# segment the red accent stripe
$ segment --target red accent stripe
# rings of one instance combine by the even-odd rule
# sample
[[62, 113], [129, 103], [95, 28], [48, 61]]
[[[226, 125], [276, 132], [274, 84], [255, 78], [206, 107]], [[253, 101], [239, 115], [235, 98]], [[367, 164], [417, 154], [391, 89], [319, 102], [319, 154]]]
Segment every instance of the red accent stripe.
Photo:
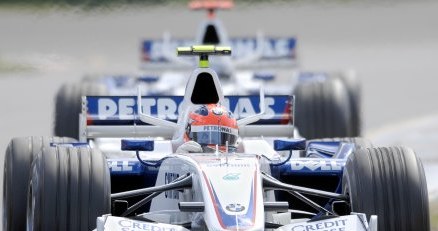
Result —
[[87, 125], [92, 125], [93, 120], [92, 119], [90, 114], [88, 113], [87, 112], [86, 121]]
[[287, 124], [293, 121], [294, 118], [293, 117], [291, 113], [292, 113], [292, 109], [290, 104], [293, 103], [289, 101], [285, 104], [287, 104], [287, 106], [284, 111], [282, 117], [280, 121], [280, 124]]
[[204, 178], [205, 181], [207, 185], [209, 192], [209, 194], [215, 209], [215, 212], [217, 219], [219, 222], [222, 228], [226, 228], [220, 216], [219, 215], [218, 206], [217, 208], [217, 203], [215, 202], [214, 195], [213, 195], [211, 186], [209, 181], [208, 180], [204, 171], [202, 171]]

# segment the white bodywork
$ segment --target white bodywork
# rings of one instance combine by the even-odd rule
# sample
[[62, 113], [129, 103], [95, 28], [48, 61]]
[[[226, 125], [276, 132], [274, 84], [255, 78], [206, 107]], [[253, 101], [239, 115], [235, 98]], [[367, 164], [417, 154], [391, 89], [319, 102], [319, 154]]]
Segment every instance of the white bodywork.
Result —
[[[187, 173], [193, 173], [193, 188], [182, 193], [171, 191], [172, 192], [163, 193], [152, 201], [150, 210], [152, 213], [162, 211], [178, 211], [178, 201], [197, 201], [204, 202], [205, 207], [204, 212], [188, 214], [186, 213], [175, 213], [179, 216], [186, 216], [188, 222], [197, 222], [197, 219], [201, 219], [210, 230], [244, 229], [249, 230], [263, 230], [265, 218], [263, 208], [264, 195], [262, 191], [261, 181], [259, 173], [260, 169], [257, 156], [241, 157], [234, 155], [218, 158], [213, 154], [195, 154], [181, 155], [175, 158], [171, 158], [163, 162], [161, 166], [156, 185], [162, 185], [178, 177]], [[183, 220], [179, 218], [176, 220]]]
[[[270, 201], [274, 198], [270, 192], [263, 190], [261, 171], [269, 173], [269, 168], [259, 155], [241, 154], [223, 154], [219, 157], [212, 154], [180, 154], [171, 156], [162, 163], [159, 172], [156, 185], [163, 185], [171, 182], [177, 178], [186, 174], [191, 174], [193, 178], [192, 188], [181, 191], [167, 191], [154, 198], [151, 204], [150, 213], [139, 215], [148, 219], [157, 221], [159, 223], [152, 223], [111, 216], [105, 216], [98, 218], [98, 230], [106, 231], [139, 230], [188, 230], [175, 224], [187, 223], [191, 224], [192, 230], [265, 230], [265, 221], [284, 225], [276, 230], [285, 231], [331, 230], [338, 231], [377, 231], [377, 216], [372, 216], [369, 224], [364, 214], [354, 214], [315, 221], [303, 220], [292, 220], [289, 213], [271, 215], [264, 210], [264, 201]], [[203, 202], [204, 212], [181, 212], [178, 207], [178, 202]]]

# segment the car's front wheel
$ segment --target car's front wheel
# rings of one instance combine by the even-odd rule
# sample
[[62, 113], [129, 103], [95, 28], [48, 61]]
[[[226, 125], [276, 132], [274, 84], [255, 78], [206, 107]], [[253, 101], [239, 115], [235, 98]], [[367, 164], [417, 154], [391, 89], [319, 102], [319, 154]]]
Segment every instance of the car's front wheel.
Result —
[[2, 230], [7, 231], [20, 231], [26, 229], [23, 220], [25, 220], [26, 208], [27, 183], [29, 179], [31, 165], [33, 161], [43, 148], [49, 147], [54, 143], [61, 143], [74, 142], [74, 140], [70, 138], [54, 137], [18, 137], [11, 140], [4, 155], [0, 155], [0, 158], [4, 158], [3, 179], [3, 203], [2, 214], [3, 218], [2, 223]]
[[343, 181], [343, 192], [348, 195], [350, 199], [351, 211], [364, 213], [368, 216], [373, 215], [378, 215], [378, 230], [393, 231], [410, 231], [414, 230], [423, 231], [430, 230], [429, 223], [428, 194], [424, 171], [421, 162], [414, 152], [410, 149], [402, 147], [391, 147], [387, 148], [375, 148], [359, 149], [349, 156], [344, 170]]
[[110, 179], [109, 170], [103, 154], [96, 150], [86, 147], [54, 147], [43, 149], [41, 154], [35, 159], [32, 165], [32, 175], [28, 188], [26, 221], [28, 230], [93, 230], [96, 226], [96, 218], [101, 215], [110, 213]]

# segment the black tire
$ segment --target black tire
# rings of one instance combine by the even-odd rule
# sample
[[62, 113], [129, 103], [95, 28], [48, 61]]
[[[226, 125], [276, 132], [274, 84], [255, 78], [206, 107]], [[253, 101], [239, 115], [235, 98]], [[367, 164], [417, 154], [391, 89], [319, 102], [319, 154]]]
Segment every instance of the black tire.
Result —
[[352, 136], [352, 124], [350, 105], [347, 89], [340, 79], [334, 78], [328, 78], [324, 81], [303, 81], [298, 83], [294, 91], [294, 94], [296, 98], [295, 113], [295, 123], [301, 135], [308, 139], [313, 139], [329, 137], [347, 137]]
[[350, 101], [352, 132], [351, 136], [360, 136], [362, 131], [362, 90], [361, 84], [358, 78], [355, 76], [339, 75], [339, 79], [343, 82], [347, 89], [349, 101]]
[[352, 211], [364, 213], [368, 216], [373, 215], [378, 215], [378, 230], [393, 231], [410, 231], [414, 230], [423, 231], [430, 229], [429, 222], [428, 194], [426, 181], [422, 163], [416, 155], [411, 149], [400, 147], [391, 147], [389, 148], [379, 148], [359, 149], [348, 158], [344, 171], [343, 180], [343, 187], [344, 193], [349, 194]]
[[31, 164], [33, 160], [41, 151], [43, 147], [50, 147], [50, 143], [55, 142], [73, 142], [74, 140], [69, 138], [49, 137], [21, 137], [12, 139], [9, 144], [5, 153], [4, 159], [3, 190], [3, 218], [2, 230], [7, 231], [18, 231], [25, 230], [25, 225], [24, 221], [26, 217], [26, 205], [27, 183], [29, 179]]
[[355, 144], [356, 148], [356, 149], [363, 148], [370, 148], [374, 147], [371, 141], [365, 138], [359, 137], [338, 137], [334, 138], [327, 138], [308, 140], [309, 141], [317, 141], [336, 142], [346, 142]]
[[77, 139], [79, 138], [79, 114], [81, 113], [82, 105], [82, 96], [89, 95], [105, 95], [107, 91], [105, 85], [98, 82], [90, 81], [85, 81], [83, 82], [70, 84], [68, 83], [62, 85], [58, 91], [56, 95], [55, 101], [54, 124], [54, 132], [55, 136], [60, 136], [71, 137]]
[[29, 183], [26, 224], [27, 223], [28, 230], [79, 230], [87, 231], [96, 228], [96, 217], [110, 213], [110, 175], [106, 160], [103, 154], [88, 147], [55, 147], [43, 149], [42, 153], [36, 158], [32, 165], [32, 177]]

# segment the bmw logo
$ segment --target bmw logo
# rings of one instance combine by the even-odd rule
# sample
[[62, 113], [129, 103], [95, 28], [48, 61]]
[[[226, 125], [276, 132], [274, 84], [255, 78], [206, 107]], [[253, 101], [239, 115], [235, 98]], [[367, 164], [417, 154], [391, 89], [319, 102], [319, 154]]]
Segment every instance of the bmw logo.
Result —
[[245, 208], [246, 207], [240, 204], [236, 203], [237, 204], [230, 204], [226, 206], [226, 210], [227, 210], [231, 212], [240, 212], [244, 210]]

